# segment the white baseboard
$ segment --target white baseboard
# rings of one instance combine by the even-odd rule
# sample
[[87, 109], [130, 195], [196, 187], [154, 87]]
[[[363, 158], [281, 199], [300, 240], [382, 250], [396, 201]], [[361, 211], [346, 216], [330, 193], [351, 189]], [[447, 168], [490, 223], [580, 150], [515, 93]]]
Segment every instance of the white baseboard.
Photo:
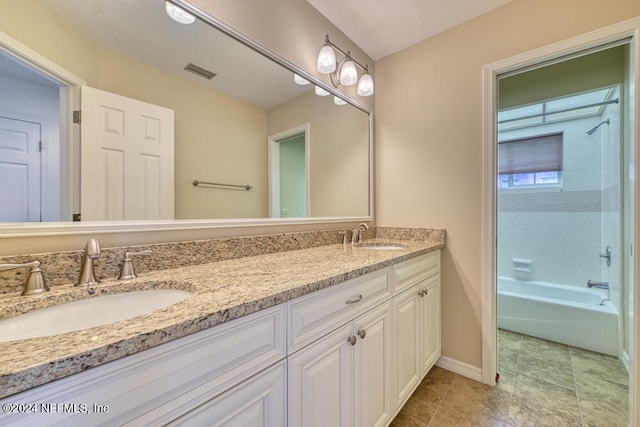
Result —
[[482, 372], [481, 368], [467, 364], [463, 362], [443, 356], [441, 356], [438, 360], [435, 365], [439, 367], [482, 383]]
[[623, 364], [628, 374], [630, 371], [629, 361], [630, 362], [629, 356], [627, 352], [623, 350], [622, 352], [621, 361]]

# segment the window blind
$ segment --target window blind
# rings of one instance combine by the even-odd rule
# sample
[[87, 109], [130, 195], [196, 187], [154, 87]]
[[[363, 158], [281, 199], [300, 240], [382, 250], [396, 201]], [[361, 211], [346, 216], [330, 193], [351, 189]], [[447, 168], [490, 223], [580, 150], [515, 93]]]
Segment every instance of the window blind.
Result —
[[541, 172], [554, 171], [562, 171], [563, 161], [563, 133], [551, 134], [504, 141], [499, 141], [498, 146], [498, 174], [507, 174]]

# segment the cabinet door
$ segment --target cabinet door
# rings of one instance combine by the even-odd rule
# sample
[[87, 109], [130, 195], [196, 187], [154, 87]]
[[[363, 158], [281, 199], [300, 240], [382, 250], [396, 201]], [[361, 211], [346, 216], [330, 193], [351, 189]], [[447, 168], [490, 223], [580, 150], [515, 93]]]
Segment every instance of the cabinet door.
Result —
[[426, 280], [419, 285], [422, 292], [422, 303], [421, 351], [422, 375], [427, 373], [440, 356], [441, 352], [440, 311], [440, 273]]
[[396, 297], [392, 302], [394, 321], [395, 356], [394, 360], [395, 376], [394, 398], [396, 399], [396, 407], [401, 407], [411, 394], [421, 378], [420, 347], [420, 324], [421, 310], [420, 306], [421, 298], [418, 294], [419, 290], [418, 284]]
[[285, 370], [286, 364], [282, 361], [271, 368], [224, 393], [216, 398], [191, 411], [170, 423], [169, 426], [229, 426], [280, 427], [286, 425], [286, 374]]
[[391, 388], [392, 369], [391, 358], [391, 302], [386, 302], [377, 308], [355, 320], [355, 328], [358, 339], [355, 349], [355, 425], [364, 427], [381, 426], [386, 426], [393, 415], [393, 406]]
[[348, 341], [349, 337], [353, 337], [353, 323], [349, 323], [316, 342], [292, 355], [288, 358], [289, 427], [348, 427], [353, 425], [353, 391], [354, 347]]

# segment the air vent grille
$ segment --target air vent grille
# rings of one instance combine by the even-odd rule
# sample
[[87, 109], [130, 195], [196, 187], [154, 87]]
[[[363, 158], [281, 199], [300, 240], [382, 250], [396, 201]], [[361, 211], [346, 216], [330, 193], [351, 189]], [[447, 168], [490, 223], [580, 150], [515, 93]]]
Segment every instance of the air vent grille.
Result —
[[198, 66], [191, 63], [189, 63], [184, 69], [206, 79], [210, 80], [217, 75], [214, 73], [204, 68]]

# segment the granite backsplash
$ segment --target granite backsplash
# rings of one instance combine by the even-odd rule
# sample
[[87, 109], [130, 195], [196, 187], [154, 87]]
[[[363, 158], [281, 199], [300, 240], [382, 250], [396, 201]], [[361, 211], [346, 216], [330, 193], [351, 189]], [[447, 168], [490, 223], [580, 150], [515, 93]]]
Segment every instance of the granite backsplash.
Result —
[[[102, 248], [100, 256], [95, 263], [96, 276], [100, 278], [110, 278], [119, 276], [126, 250], [136, 252], [149, 249], [153, 254], [133, 258], [133, 262], [138, 273], [195, 265], [246, 257], [342, 243], [344, 229], [332, 229], [329, 230], [273, 234], [254, 236], [225, 238], [106, 248]], [[0, 257], [0, 264], [20, 264], [36, 260], [40, 261], [43, 274], [49, 287], [72, 284], [78, 280], [83, 250], [55, 252]], [[413, 228], [373, 227], [362, 234], [365, 239], [421, 240], [444, 242], [445, 229]], [[0, 293], [10, 293], [21, 292], [29, 272], [28, 268], [0, 271]]]

